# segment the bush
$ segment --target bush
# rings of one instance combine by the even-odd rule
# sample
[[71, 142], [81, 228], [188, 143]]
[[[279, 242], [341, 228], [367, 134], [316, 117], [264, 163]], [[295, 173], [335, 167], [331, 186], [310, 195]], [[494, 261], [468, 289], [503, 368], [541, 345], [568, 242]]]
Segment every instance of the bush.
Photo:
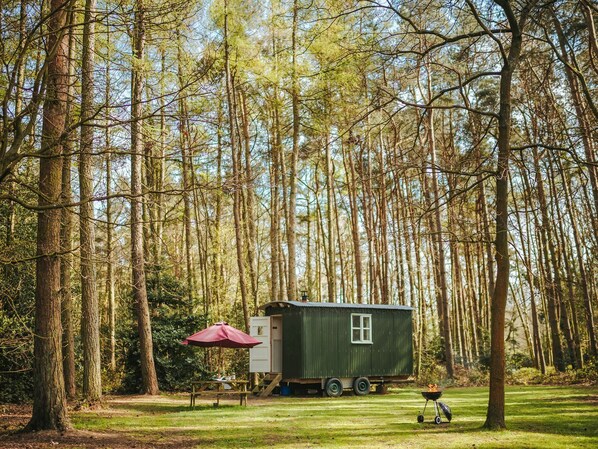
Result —
[[446, 383], [447, 375], [445, 366], [438, 364], [434, 363], [426, 366], [422, 366], [421, 370], [417, 379], [417, 383], [421, 386], [426, 386], [430, 384], [438, 384], [438, 385]]
[[539, 384], [550, 385], [559, 385], [576, 384], [580, 383], [594, 385], [598, 384], [598, 367], [596, 361], [589, 361], [583, 368], [578, 370], [568, 369], [564, 372], [558, 372], [551, 366], [547, 366], [545, 375], [535, 368], [522, 368], [508, 373], [507, 378], [507, 383], [514, 385], [535, 385]]
[[421, 365], [417, 380], [418, 384], [425, 386], [429, 384], [439, 384], [446, 379], [446, 369], [444, 365], [444, 351], [442, 346], [442, 342], [439, 336], [435, 336], [423, 349], [421, 355]]
[[547, 376], [542, 374], [540, 371], [534, 368], [526, 368], [528, 367], [515, 370], [508, 373], [506, 379], [507, 384], [516, 385], [532, 385], [543, 384], [547, 378]]
[[28, 402], [32, 399], [33, 393], [33, 375], [32, 370], [28, 370], [25, 372], [18, 372], [4, 373], [0, 374], [0, 384], [3, 388], [0, 388], [0, 403], [19, 403]]
[[518, 370], [522, 368], [533, 368], [533, 361], [528, 354], [526, 354], [519, 352], [515, 352], [513, 353], [508, 353], [506, 356], [506, 368], [507, 372], [512, 372]]
[[484, 386], [488, 385], [489, 381], [489, 371], [480, 369], [475, 367], [466, 368], [460, 365], [455, 365], [455, 374], [454, 385], [463, 387], [476, 386]]
[[18, 271], [15, 266], [0, 266], [0, 310], [0, 402], [17, 403], [29, 401], [33, 395], [33, 334], [34, 322], [33, 317], [34, 301], [34, 273], [30, 266], [26, 266]]
[[27, 401], [31, 399], [33, 394], [33, 340], [31, 336], [27, 335], [27, 331], [19, 321], [8, 317], [0, 310], [0, 362], [0, 403], [4, 402], [9, 403], [17, 403]]
[[[182, 345], [181, 340], [206, 326], [206, 317], [191, 313], [192, 306], [185, 303], [187, 297], [187, 293], [184, 286], [171, 276], [162, 274], [159, 279], [155, 276], [148, 277], [148, 299], [152, 313], [152, 334], [156, 372], [160, 389], [166, 391], [174, 391], [188, 389], [190, 382], [202, 376], [208, 375], [204, 359], [205, 351], [201, 349]], [[125, 356], [122, 380], [119, 391], [130, 393], [141, 392], [141, 373], [139, 343], [137, 328], [131, 320], [126, 327], [120, 329], [120, 342], [123, 346]]]
[[585, 383], [594, 385], [598, 385], [598, 359], [591, 359], [586, 362], [583, 368], [576, 371], [576, 381], [579, 383]]

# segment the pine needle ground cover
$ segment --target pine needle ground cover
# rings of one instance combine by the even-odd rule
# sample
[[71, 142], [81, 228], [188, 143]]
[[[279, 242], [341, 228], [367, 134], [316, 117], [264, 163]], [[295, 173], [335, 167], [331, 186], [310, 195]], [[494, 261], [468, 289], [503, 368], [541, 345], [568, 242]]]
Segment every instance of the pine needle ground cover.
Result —
[[[127, 396], [109, 398], [105, 407], [100, 410], [72, 412], [72, 420], [76, 429], [74, 438], [47, 437], [62, 447], [79, 448], [101, 447], [106, 448], [136, 447], [143, 448], [311, 448], [315, 447], [396, 448], [559, 448], [598, 448], [598, 387], [508, 387], [506, 401], [508, 431], [490, 432], [481, 429], [485, 416], [488, 390], [484, 388], [448, 388], [441, 399], [451, 407], [454, 417], [450, 424], [433, 425], [433, 410], [428, 403], [425, 423], [418, 424], [416, 419], [425, 402], [417, 388], [390, 390], [390, 394], [359, 397], [348, 395], [339, 398], [303, 397], [275, 397], [267, 399], [250, 398], [248, 407], [240, 407], [235, 400], [223, 400], [217, 409], [208, 398], [198, 402], [199, 406], [191, 411], [188, 406], [188, 397], [184, 395], [163, 395], [159, 397]], [[0, 433], [0, 447], [11, 447], [16, 443], [32, 444], [32, 448], [42, 447], [42, 434], [34, 441], [6, 439]]]

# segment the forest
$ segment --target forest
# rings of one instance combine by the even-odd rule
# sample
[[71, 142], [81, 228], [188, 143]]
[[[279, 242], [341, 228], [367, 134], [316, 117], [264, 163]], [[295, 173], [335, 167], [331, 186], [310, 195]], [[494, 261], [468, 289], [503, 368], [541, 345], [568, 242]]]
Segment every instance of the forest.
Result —
[[515, 373], [560, 382], [597, 382], [598, 374], [597, 312], [598, 294], [598, 6], [592, 0], [267, 0], [2, 0], [0, 12], [0, 403], [33, 403], [27, 430], [70, 428], [69, 404], [100, 405], [105, 394], [185, 391], [191, 379], [213, 374], [215, 364], [247, 376], [248, 355], [196, 350], [179, 344], [185, 337], [221, 320], [247, 332], [250, 320], [267, 302], [307, 299], [316, 302], [401, 305], [413, 307], [414, 380], [489, 386], [485, 427], [505, 428], [505, 385]]

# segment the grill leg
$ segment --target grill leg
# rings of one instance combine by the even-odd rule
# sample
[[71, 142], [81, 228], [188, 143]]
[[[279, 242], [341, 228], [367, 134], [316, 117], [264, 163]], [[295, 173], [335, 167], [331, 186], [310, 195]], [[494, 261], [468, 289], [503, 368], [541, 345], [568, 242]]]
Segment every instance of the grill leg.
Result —
[[427, 399], [423, 410], [424, 411], [419, 414], [418, 414], [417, 418], [417, 422], [419, 423], [423, 423], [424, 421], [424, 416], [425, 410], [427, 406], [428, 401]]

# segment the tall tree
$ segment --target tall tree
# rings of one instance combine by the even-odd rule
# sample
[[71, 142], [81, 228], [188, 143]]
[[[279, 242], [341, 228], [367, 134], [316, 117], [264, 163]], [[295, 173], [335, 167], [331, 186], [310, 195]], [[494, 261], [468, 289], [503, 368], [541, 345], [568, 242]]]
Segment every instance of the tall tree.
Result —
[[[430, 157], [431, 175], [430, 179], [433, 199], [433, 210], [434, 218], [430, 220], [432, 228], [434, 244], [434, 251], [436, 252], [435, 265], [437, 285], [436, 285], [439, 308], [439, 320], [444, 350], [444, 355], [446, 362], [447, 375], [450, 379], [454, 377], [454, 363], [452, 333], [450, 323], [450, 316], [446, 267], [446, 260], [443, 237], [443, 232], [441, 218], [441, 201], [438, 182], [436, 139], [434, 117], [434, 109], [427, 110], [427, 118], [428, 144]], [[432, 97], [432, 77], [430, 73], [429, 60], [427, 66], [427, 90], [430, 102]]]
[[34, 362], [34, 398], [32, 416], [25, 430], [59, 429], [64, 431], [70, 427], [67, 411], [63, 374], [60, 280], [60, 239], [61, 211], [59, 207], [61, 194], [63, 136], [66, 122], [66, 109], [69, 79], [67, 10], [70, 5], [70, 0], [51, 0], [50, 5], [50, 14], [48, 22], [46, 55], [47, 77], [43, 113], [42, 138], [40, 156], [37, 239], [35, 307]]
[[99, 327], [99, 306], [96, 282], [95, 259], [95, 231], [93, 203], [93, 165], [92, 156], [94, 144], [94, 79], [95, 43], [95, 0], [86, 0], [84, 17], [82, 55], [81, 128], [79, 162], [80, 214], [80, 235], [81, 311], [81, 332], [83, 351], [83, 393], [85, 400], [91, 403], [99, 401], [101, 397], [101, 369]]
[[[71, 280], [73, 268], [72, 236], [73, 230], [73, 209], [64, 206], [61, 217], [61, 289], [63, 340], [63, 364], [65, 388], [68, 399], [74, 399], [76, 394], [75, 371], [75, 343], [73, 323], [73, 305], [72, 284]], [[72, 192], [71, 177], [73, 145], [73, 136], [69, 134], [64, 145], [62, 175], [62, 204], [72, 204]], [[75, 40], [74, 27], [69, 27], [69, 75], [70, 81], [68, 87], [66, 118], [66, 123], [69, 127], [73, 123], [74, 73], [75, 69], [74, 58]], [[71, 7], [69, 14], [68, 23], [72, 23], [73, 11]]]
[[142, 393], [153, 395], [158, 394], [159, 390], [154, 362], [153, 347], [149, 306], [147, 292], [143, 243], [142, 192], [143, 137], [142, 130], [143, 101], [142, 97], [145, 84], [144, 62], [146, 24], [145, 19], [146, 8], [143, 0], [137, 0], [135, 4], [133, 36], [133, 59], [131, 93], [131, 242], [131, 254], [133, 289], [133, 296], [136, 310], [140, 349], [142, 384]]
[[183, 222], [185, 241], [186, 276], [189, 304], [193, 304], [193, 296], [195, 284], [194, 279], [194, 272], [192, 252], [192, 227], [191, 212], [192, 182], [190, 137], [189, 116], [186, 94], [184, 92], [184, 78], [183, 67], [184, 63], [182, 53], [182, 44], [179, 36], [177, 42], [177, 71], [179, 86], [181, 93], [179, 100], [179, 138], [181, 155], [183, 203]]
[[230, 62], [229, 25], [229, 19], [228, 0], [225, 0], [224, 7], [224, 37], [225, 41], [224, 45], [225, 57], [225, 84], [227, 103], [232, 165], [234, 185], [233, 200], [233, 208], [237, 264], [239, 276], [239, 285], [240, 289], [244, 323], [247, 331], [249, 328], [249, 323], [248, 296], [246, 280], [244, 249], [243, 226], [241, 214], [242, 203], [241, 188], [243, 182], [241, 168], [241, 153], [238, 140], [236, 122], [236, 97]]
[[[113, 212], [113, 199], [110, 198], [112, 191], [112, 154], [110, 129], [108, 120], [106, 120], [106, 125], [104, 131], [105, 157], [106, 179], [106, 257], [106, 295], [107, 301], [110, 365], [112, 371], [116, 371], [116, 301], [113, 238], [114, 233]], [[110, 102], [111, 93], [110, 59], [110, 34], [108, 31], [107, 36], [107, 43], [108, 55], [105, 70], [105, 102], [107, 106]]]
[[287, 300], [295, 300], [297, 295], [296, 250], [296, 210], [297, 188], [297, 176], [299, 152], [300, 125], [299, 98], [298, 51], [298, 21], [299, 7], [298, 0], [293, 0], [292, 21], [291, 52], [292, 50], [291, 83], [292, 119], [292, 146], [289, 177], [288, 181], [289, 185], [289, 197], [287, 218], [288, 272], [287, 295]]
[[[489, 399], [485, 427], [491, 429], [501, 429], [506, 427], [505, 418], [505, 322], [506, 306], [509, 284], [508, 194], [508, 183], [511, 146], [511, 115], [512, 103], [511, 92], [514, 74], [520, 61], [523, 41], [523, 34], [528, 17], [535, 1], [531, 0], [524, 4], [518, 16], [509, 0], [495, 0], [502, 10], [509, 24], [511, 37], [510, 46], [507, 53], [498, 40], [503, 63], [500, 75], [498, 126], [498, 156], [496, 174], [496, 204], [495, 257], [497, 262], [495, 287], [492, 293], [491, 314], [491, 350]], [[470, 2], [472, 10], [477, 13]]]

